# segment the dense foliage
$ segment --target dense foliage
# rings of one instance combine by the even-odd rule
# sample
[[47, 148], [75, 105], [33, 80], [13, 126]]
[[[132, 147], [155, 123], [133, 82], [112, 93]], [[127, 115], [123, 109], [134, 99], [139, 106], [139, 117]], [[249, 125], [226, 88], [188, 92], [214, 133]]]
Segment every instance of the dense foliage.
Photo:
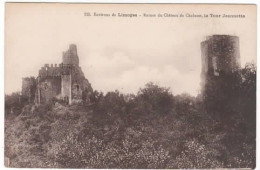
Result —
[[[234, 86], [223, 86], [210, 92], [212, 96], [194, 97], [187, 94], [177, 95], [170, 94], [170, 89], [149, 83], [136, 94], [123, 94], [118, 91], [103, 93], [95, 91], [91, 97], [91, 105], [66, 105], [57, 101], [39, 106], [22, 104], [19, 94], [14, 94], [6, 97], [5, 146], [5, 156], [9, 158], [11, 167], [37, 167], [72, 168], [213, 168], [228, 167], [237, 168], [242, 167], [255, 168], [255, 144], [256, 90], [256, 67], [251, 64], [241, 70], [241, 76], [228, 77]], [[203, 97], [208, 97], [207, 100], [202, 100]], [[16, 112], [12, 111], [16, 106]]]

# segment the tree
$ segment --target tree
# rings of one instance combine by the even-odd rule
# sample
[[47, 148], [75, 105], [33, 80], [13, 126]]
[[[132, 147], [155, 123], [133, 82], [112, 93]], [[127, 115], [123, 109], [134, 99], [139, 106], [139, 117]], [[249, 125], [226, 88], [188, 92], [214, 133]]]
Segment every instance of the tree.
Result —
[[22, 108], [25, 104], [26, 103], [26, 99], [18, 92], [15, 92], [10, 95], [5, 95], [5, 114], [13, 113], [18, 114], [20, 113]]
[[256, 65], [253, 63], [247, 63], [245, 67], [241, 71], [242, 75], [241, 92], [241, 101], [239, 105], [240, 106], [239, 109], [241, 111], [242, 117], [250, 128], [250, 129], [255, 130], [256, 126]]
[[172, 110], [173, 104], [173, 96], [169, 90], [169, 88], [161, 87], [158, 86], [151, 82], [145, 85], [145, 88], [140, 89], [137, 95], [136, 99], [137, 105], [143, 109], [142, 111], [147, 112], [154, 112], [162, 114], [163, 113], [168, 113]]
[[204, 102], [206, 109], [209, 115], [210, 113], [213, 117], [222, 121], [231, 121], [232, 117], [236, 114], [238, 101], [241, 97], [240, 98], [241, 92], [241, 80], [242, 82], [241, 74], [240, 70], [239, 70], [232, 73], [228, 73], [220, 72], [220, 76], [214, 76], [208, 77], [207, 82], [205, 86], [204, 98]]

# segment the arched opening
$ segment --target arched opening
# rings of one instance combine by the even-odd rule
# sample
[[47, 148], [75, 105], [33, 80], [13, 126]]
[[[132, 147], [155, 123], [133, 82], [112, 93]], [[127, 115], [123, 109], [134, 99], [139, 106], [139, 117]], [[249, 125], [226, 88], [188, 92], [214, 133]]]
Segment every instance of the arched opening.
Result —
[[47, 90], [48, 88], [48, 83], [46, 81], [44, 84], [44, 89]]

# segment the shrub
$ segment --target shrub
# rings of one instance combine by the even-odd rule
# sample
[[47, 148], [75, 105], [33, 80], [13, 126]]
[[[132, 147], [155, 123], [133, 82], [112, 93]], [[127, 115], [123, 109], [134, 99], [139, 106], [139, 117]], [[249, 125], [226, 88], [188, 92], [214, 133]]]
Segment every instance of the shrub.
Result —
[[174, 158], [170, 161], [167, 167], [170, 168], [181, 168], [179, 169], [186, 168], [192, 168], [190, 169], [197, 168], [201, 169], [208, 168], [206, 169], [213, 168], [218, 168], [223, 167], [223, 163], [220, 162], [216, 159], [217, 151], [202, 144], [195, 140], [190, 140], [185, 143], [185, 148], [181, 153], [181, 154], [174, 159]]
[[108, 92], [104, 97], [100, 97], [97, 104], [95, 108], [95, 112], [96, 111], [100, 113], [106, 114], [107, 113], [124, 113], [125, 111], [125, 103], [123, 94], [120, 94], [117, 90], [113, 92]]
[[172, 109], [173, 105], [173, 97], [169, 90], [169, 88], [161, 87], [152, 83], [149, 83], [145, 85], [145, 88], [139, 90], [138, 95], [137, 93], [136, 99], [137, 111], [143, 113], [149, 113], [153, 112], [161, 114], [165, 114], [169, 113]]
[[5, 95], [5, 114], [7, 115], [13, 113], [15, 115], [16, 115], [20, 114], [23, 107], [26, 103], [26, 99], [18, 92], [16, 92], [9, 95]]

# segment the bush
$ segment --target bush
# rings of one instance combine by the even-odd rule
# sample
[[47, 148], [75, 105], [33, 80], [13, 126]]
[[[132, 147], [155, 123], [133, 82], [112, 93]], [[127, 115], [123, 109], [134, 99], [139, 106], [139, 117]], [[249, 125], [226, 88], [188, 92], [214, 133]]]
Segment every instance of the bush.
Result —
[[202, 169], [219, 168], [223, 167], [223, 163], [220, 162], [216, 159], [217, 151], [212, 148], [207, 147], [204, 145], [195, 140], [190, 140], [185, 143], [185, 148], [181, 153], [181, 154], [174, 159], [170, 161], [167, 167], [170, 168], [177, 168], [181, 169], [186, 168], [192, 168], [190, 169], [197, 168]]
[[25, 99], [19, 92], [15, 92], [10, 95], [5, 95], [5, 114], [6, 116], [10, 114], [17, 115], [21, 113], [22, 109], [27, 103], [26, 97]]
[[139, 91], [136, 97], [136, 101], [135, 101], [137, 106], [136, 111], [140, 112], [141, 113], [151, 113], [166, 114], [170, 112], [173, 108], [173, 95], [170, 93], [169, 88], [159, 87], [159, 86], [152, 83], [149, 83], [145, 85], [145, 88], [139, 90]]
[[124, 112], [125, 103], [123, 95], [118, 92], [120, 91], [116, 91], [114, 92], [108, 92], [103, 98], [102, 96], [98, 97], [98, 99], [96, 105], [94, 109], [99, 113], [103, 114], [110, 113], [120, 113]]

